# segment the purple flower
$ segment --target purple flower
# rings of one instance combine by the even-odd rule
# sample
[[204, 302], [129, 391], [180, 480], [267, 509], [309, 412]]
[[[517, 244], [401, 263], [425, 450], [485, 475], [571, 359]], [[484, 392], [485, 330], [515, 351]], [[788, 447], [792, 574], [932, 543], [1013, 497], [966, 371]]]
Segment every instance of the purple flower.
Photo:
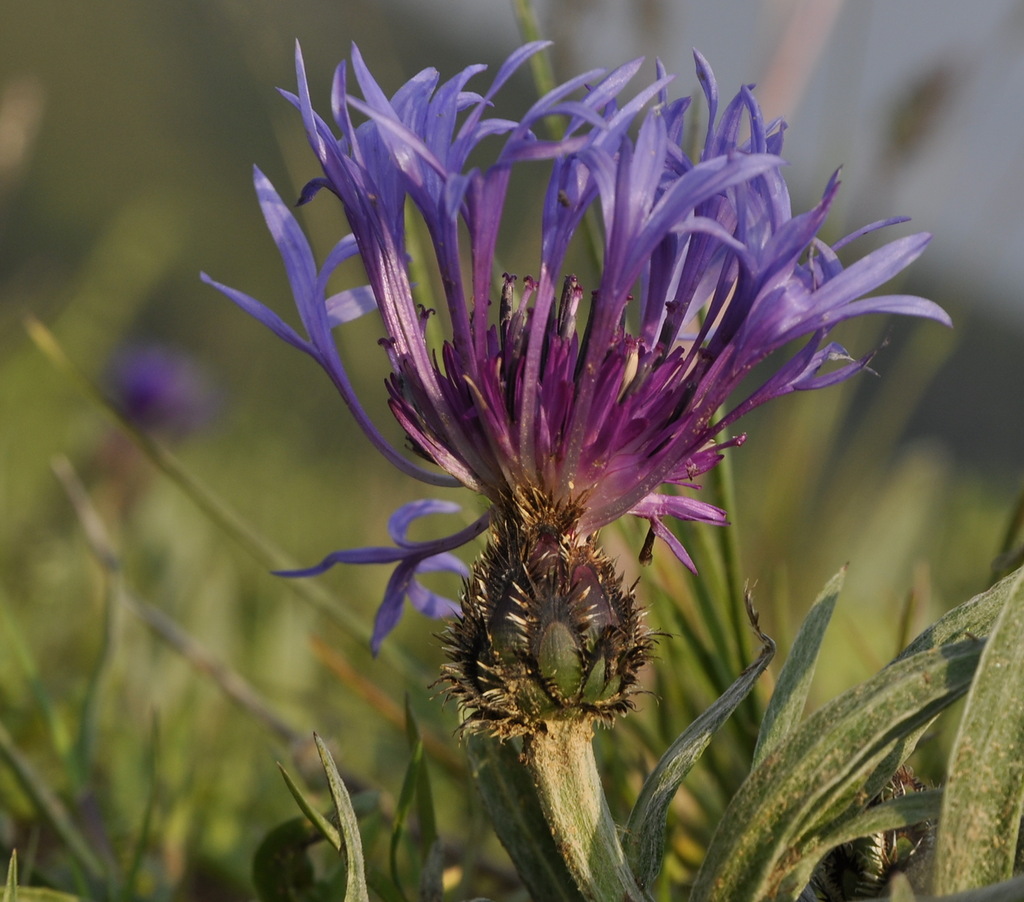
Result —
[[457, 513], [460, 509], [458, 505], [438, 500], [423, 500], [403, 505], [389, 519], [388, 530], [396, 547], [372, 547], [333, 552], [315, 567], [296, 571], [278, 571], [281, 576], [312, 576], [323, 572], [338, 563], [398, 563], [386, 590], [384, 602], [378, 610], [372, 640], [372, 651], [376, 653], [384, 636], [395, 626], [401, 614], [403, 600], [407, 597], [416, 609], [438, 619], [458, 612], [458, 604], [427, 589], [415, 579], [416, 574], [424, 572], [450, 571], [465, 579], [470, 573], [464, 562], [443, 548], [457, 547], [480, 533], [481, 529], [475, 525], [441, 542], [412, 542], [405, 537], [413, 519], [435, 513]]
[[[535, 42], [514, 52], [482, 95], [466, 87], [485, 67], [471, 66], [444, 83], [432, 68], [417, 74], [388, 99], [354, 47], [350, 66], [339, 65], [333, 84], [332, 127], [311, 106], [301, 55], [297, 57], [298, 95], [284, 94], [298, 109], [323, 173], [302, 191], [303, 204], [325, 187], [340, 200], [351, 229], [318, 269], [300, 226], [261, 172], [254, 176], [260, 204], [286, 265], [305, 335], [249, 295], [206, 280], [324, 368], [371, 441], [400, 471], [432, 485], [464, 485], [485, 498], [490, 510], [463, 532], [438, 541], [410, 544], [395, 530], [396, 548], [335, 553], [308, 574], [342, 562], [399, 561], [376, 626], [374, 644], [393, 626], [416, 569], [450, 567], [449, 550], [485, 530], [490, 514], [539, 497], [548, 507], [572, 511], [569, 528], [581, 543], [624, 514], [642, 518], [689, 568], [693, 562], [665, 524], [666, 517], [723, 524], [726, 512], [665, 486], [689, 488], [744, 436], [721, 438], [744, 413], [776, 396], [838, 383], [864, 368], [870, 356], [853, 359], [827, 336], [839, 322], [867, 313], [900, 313], [950, 322], [942, 309], [924, 298], [895, 294], [867, 297], [913, 261], [929, 241], [924, 233], [898, 238], [844, 268], [836, 252], [855, 237], [898, 220], [876, 223], [831, 246], [817, 237], [840, 184], [833, 176], [815, 207], [793, 216], [783, 172], [783, 121], [766, 123], [748, 86], [720, 112], [716, 83], [703, 57], [695, 56], [710, 122], [698, 159], [682, 151], [687, 99], [669, 100], [665, 70], [628, 100], [622, 96], [642, 62], [584, 73], [538, 100], [519, 121], [490, 116], [495, 94], [519, 66], [546, 45]], [[438, 469], [416, 465], [381, 435], [353, 391], [330, 330], [376, 307], [390, 364], [390, 407], [418, 455]], [[496, 276], [496, 246], [511, 175], [515, 167], [544, 165], [550, 173], [539, 214], [540, 252], [531, 277]], [[446, 340], [430, 342], [430, 316], [414, 299], [405, 223], [412, 207], [429, 233], [443, 297]], [[591, 209], [602, 226], [603, 258], [600, 275], [590, 292], [564, 270], [570, 245]], [[328, 297], [327, 281], [342, 260], [360, 255], [369, 285]], [[733, 396], [755, 366], [794, 341], [797, 348], [751, 391]], [[535, 132], [554, 118], [565, 124], [560, 138], [546, 141]], [[474, 164], [486, 139], [496, 150], [485, 168]], [[362, 97], [350, 92], [353, 75]]]
[[103, 380], [112, 405], [140, 429], [161, 433], [170, 438], [180, 439], [206, 426], [214, 417], [219, 406], [218, 394], [208, 376], [194, 359], [180, 351], [158, 345], [135, 345], [124, 347], [115, 352], [108, 363]]

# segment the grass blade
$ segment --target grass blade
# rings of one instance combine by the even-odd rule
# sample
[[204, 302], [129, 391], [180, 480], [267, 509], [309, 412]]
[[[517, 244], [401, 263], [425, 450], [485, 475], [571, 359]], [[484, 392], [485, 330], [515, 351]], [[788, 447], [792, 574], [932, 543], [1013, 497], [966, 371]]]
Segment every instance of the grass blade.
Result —
[[40, 815], [52, 827], [75, 861], [91, 878], [99, 880], [105, 878], [105, 870], [100, 860], [93, 852], [82, 834], [75, 825], [65, 806], [17, 747], [1, 721], [0, 724], [0, 761], [6, 761], [20, 785], [32, 801]]
[[[57, 370], [63, 374], [95, 405], [113, 419], [144, 456], [186, 496], [206, 517], [262, 567], [270, 571], [298, 569], [298, 563], [259, 532], [221, 497], [186, 469], [170, 450], [137, 427], [110, 403], [99, 386], [85, 374], [68, 355], [54, 334], [35, 318], [28, 317], [25, 324], [29, 337]], [[329, 593], [313, 580], [289, 578], [282, 583], [318, 612], [364, 643], [369, 644], [372, 627], [362, 616], [335, 602]], [[380, 656], [402, 673], [409, 685], [423, 685], [431, 677], [413, 657], [402, 651], [398, 643], [384, 643], [380, 650]], [[354, 686], [353, 691], [360, 692], [362, 687]]]

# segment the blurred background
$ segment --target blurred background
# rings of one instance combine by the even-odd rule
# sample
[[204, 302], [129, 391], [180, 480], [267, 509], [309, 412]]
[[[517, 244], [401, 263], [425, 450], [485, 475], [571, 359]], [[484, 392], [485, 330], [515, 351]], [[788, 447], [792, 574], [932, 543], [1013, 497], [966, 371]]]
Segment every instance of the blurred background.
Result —
[[[387, 543], [387, 514], [419, 492], [374, 456], [321, 372], [197, 279], [201, 270], [290, 314], [290, 294], [252, 192], [251, 166], [258, 163], [286, 198], [316, 173], [296, 114], [274, 89], [294, 87], [293, 41], [301, 42], [317, 106], [326, 108], [332, 71], [354, 40], [388, 91], [428, 64], [449, 75], [471, 62], [499, 63], [521, 40], [512, 4], [494, 0], [292, 0], [96, 0], [36, 0], [6, 8], [0, 48], [0, 700], [7, 768], [0, 767], [0, 849], [35, 842], [39, 872], [57, 884], [73, 873], [30, 786], [52, 787], [100, 859], [120, 860], [138, 836], [152, 794], [155, 813], [135, 891], [152, 898], [248, 898], [253, 850], [270, 827], [295, 813], [273, 760], [303, 761], [303, 740], [314, 728], [334, 740], [343, 769], [386, 797], [397, 793], [408, 752], [401, 726], [403, 695], [436, 733], [442, 832], [463, 830], [467, 801], [451, 710], [442, 711], [428, 686], [439, 660], [434, 623], [407, 613], [387, 657], [371, 659], [364, 636], [388, 575], [386, 568], [338, 568], [310, 590], [282, 582], [123, 435], [109, 415], [28, 338], [26, 316], [44, 322], [73, 361], [142, 429], [173, 449], [183, 467], [258, 535], [305, 565], [336, 548]], [[784, 646], [823, 582], [846, 561], [851, 568], [817, 698], [827, 698], [886, 663], [901, 637], [989, 584], [993, 560], [1009, 547], [1024, 461], [1024, 178], [1024, 2], [1003, 0], [971, 5], [948, 0], [721, 0], [717, 2], [552, 0], [537, 8], [558, 77], [643, 55], [677, 73], [674, 94], [694, 92], [692, 47], [710, 59], [724, 97], [751, 81], [768, 115], [787, 118], [788, 177], [797, 210], [814, 203], [833, 169], [842, 165], [844, 187], [827, 232], [834, 239], [868, 221], [904, 214], [936, 238], [898, 290], [930, 296], [951, 311], [955, 331], [929, 323], [860, 323], [841, 336], [855, 354], [886, 341], [870, 375], [817, 396], [786, 398], [745, 421], [750, 440], [734, 457], [736, 503], [731, 509], [742, 560], [769, 629]], [[370, 316], [342, 336], [369, 405], [383, 398], [383, 358]], [[343, 224], [325, 201], [302, 214], [321, 253], [335, 241]], [[90, 506], [109, 535], [106, 563], [91, 553], [82, 505]], [[529, 236], [508, 230], [509, 268], [530, 272]], [[534, 90], [525, 71], [503, 94], [512, 111], [524, 109]], [[225, 689], [223, 675], [245, 680], [260, 702], [244, 708]], [[640, 538], [626, 530], [607, 537], [624, 561], [634, 558]], [[661, 568], [648, 591], [682, 595], [689, 590]], [[202, 648], [172, 642], [166, 616]], [[34, 777], [17, 776], [17, 762], [30, 762]], [[89, 503], [70, 498], [79, 482]]]

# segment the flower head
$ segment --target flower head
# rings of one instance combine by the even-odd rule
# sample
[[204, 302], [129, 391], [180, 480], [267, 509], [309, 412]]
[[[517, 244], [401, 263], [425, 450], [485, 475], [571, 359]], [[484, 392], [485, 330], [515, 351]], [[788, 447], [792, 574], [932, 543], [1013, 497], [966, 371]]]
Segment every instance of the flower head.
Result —
[[219, 406], [217, 392], [208, 375], [196, 361], [181, 351], [155, 344], [125, 346], [116, 351], [108, 363], [104, 376], [104, 384], [113, 405], [128, 419], [140, 428], [160, 433], [172, 438], [182, 438], [206, 426], [214, 417]]
[[[502, 548], [468, 578], [463, 620], [478, 632], [452, 641], [457, 650], [494, 636], [495, 605], [519, 624], [539, 623], [537, 637], [513, 641], [521, 662], [550, 671], [562, 622], [574, 638], [566, 648], [580, 670], [548, 698], [618, 706], [610, 687], [627, 683], [636, 662], [609, 648], [609, 629], [624, 641], [647, 642], [593, 540], [600, 528], [627, 514], [641, 518], [692, 569], [690, 557], [665, 524], [666, 517], [724, 524], [725, 511], [665, 486], [689, 488], [743, 437], [722, 437], [744, 413], [774, 397], [840, 382], [867, 366], [827, 338], [835, 324], [866, 313], [902, 313], [948, 322], [945, 312], [926, 299], [902, 295], [868, 296], [919, 256], [928, 235], [901, 237], [843, 268], [836, 251], [877, 222], [831, 247], [817, 237], [839, 186], [833, 176], [815, 207], [793, 216], [782, 170], [783, 121], [766, 123], [749, 87], [720, 110], [715, 80], [703, 57], [695, 57], [710, 119], [698, 156], [682, 149], [687, 99], [669, 100], [665, 70], [631, 97], [623, 96], [642, 62], [584, 73], [539, 99], [519, 121], [489, 115], [497, 93], [513, 72], [544, 45], [535, 42], [514, 52], [482, 95], [467, 88], [484, 67], [471, 66], [444, 83], [432, 68], [417, 74], [388, 99], [355, 49], [334, 76], [331, 125], [313, 110], [300, 56], [297, 61], [299, 93], [284, 95], [298, 108], [322, 173], [301, 192], [304, 204], [325, 187], [340, 200], [351, 229], [318, 269], [302, 231], [265, 177], [256, 171], [257, 194], [286, 265], [305, 336], [252, 297], [213, 282], [225, 294], [323, 367], [375, 446], [404, 473], [431, 484], [462, 484], [485, 498], [490, 511], [460, 534], [432, 543], [398, 544], [387, 560], [401, 561], [402, 583], [384, 602], [394, 614], [414, 570], [488, 527]], [[387, 442], [356, 398], [331, 333], [332, 327], [376, 308], [390, 365], [390, 407], [426, 469]], [[512, 171], [520, 166], [546, 166], [550, 175], [539, 211], [540, 257], [520, 280], [496, 269], [496, 247]], [[406, 222], [414, 209], [430, 236], [449, 333], [438, 346], [428, 339], [428, 311], [414, 299]], [[600, 224], [603, 264], [590, 291], [565, 271], [568, 251], [589, 210]], [[328, 297], [327, 280], [343, 259], [359, 254], [369, 285]], [[797, 348], [754, 389], [734, 397], [754, 367], [793, 341]], [[562, 606], [511, 604], [513, 595], [536, 595], [540, 566]], [[522, 578], [495, 600], [495, 567]], [[367, 550], [334, 555], [325, 561], [385, 560]], [[473, 166], [485, 142], [499, 142], [488, 166]], [[555, 119], [564, 125], [557, 140], [537, 137]], [[397, 618], [388, 615], [375, 634], [377, 644]], [[494, 698], [479, 684], [462, 695]], [[485, 583], [486, 604], [473, 592]]]

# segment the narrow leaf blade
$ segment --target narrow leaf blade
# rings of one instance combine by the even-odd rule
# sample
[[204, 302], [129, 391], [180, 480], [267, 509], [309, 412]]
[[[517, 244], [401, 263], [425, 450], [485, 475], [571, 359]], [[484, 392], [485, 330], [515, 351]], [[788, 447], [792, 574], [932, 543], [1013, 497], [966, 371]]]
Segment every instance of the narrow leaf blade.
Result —
[[[984, 592], [959, 605], [923, 631], [895, 658], [893, 663], [930, 649], [970, 639], [975, 639], [989, 635], [1013, 588], [1014, 575], [1001, 580]], [[871, 797], [881, 789], [898, 766], [904, 762], [914, 749], [929, 724], [924, 723], [915, 730], [907, 734], [896, 744], [887, 758], [880, 763], [878, 770], [865, 784], [865, 793]]]
[[622, 845], [634, 875], [641, 888], [649, 888], [660, 870], [665, 848], [666, 819], [670, 803], [682, 782], [706, 748], [714, 734], [748, 694], [773, 657], [775, 649], [774, 641], [759, 632], [763, 644], [759, 656], [708, 709], [695, 719], [666, 752], [646, 781], [630, 815]]
[[12, 852], [8, 868], [3, 899], [3, 902], [17, 902], [18, 891], [17, 882], [17, 853], [16, 850]]
[[944, 894], [993, 884], [1011, 878], [1024, 799], [1024, 674], [1024, 568], [1015, 574], [1006, 603], [988, 640], [968, 696], [960, 727], [951, 753], [945, 796], [936, 849], [935, 890]]
[[318, 810], [305, 796], [301, 790], [282, 765], [277, 764], [289, 790], [299, 807], [305, 815], [336, 851], [342, 852], [344, 845], [341, 832], [325, 817]]
[[933, 821], [939, 816], [942, 800], [942, 790], [925, 790], [918, 792], [912, 792], [869, 807], [851, 818], [845, 818], [833, 829], [814, 837], [804, 846], [802, 861], [793, 870], [789, 878], [790, 883], [799, 886], [808, 885], [822, 857], [831, 849], [859, 838], [905, 828], [927, 821]]
[[823, 828], [837, 829], [843, 820], [861, 813], [868, 799], [861, 794], [864, 783], [903, 735], [914, 731], [966, 691], [981, 653], [982, 642], [969, 641], [921, 653], [893, 664], [813, 714], [750, 774], [733, 798], [713, 838], [691, 894], [691, 902], [708, 902], [712, 899], [774, 898], [777, 894], [800, 893], [798, 870]]
[[801, 720], [824, 636], [845, 578], [846, 570], [845, 566], [826, 585], [805, 618], [782, 668], [759, 731], [752, 767], [756, 767], [779, 742], [793, 731]]
[[427, 766], [427, 749], [413, 715], [408, 696], [406, 696], [406, 705], [407, 737], [412, 751], [418, 744], [420, 748], [419, 757], [419, 764], [416, 770], [416, 807], [423, 861], [427, 860], [431, 849], [439, 839], [433, 794], [429, 770]]
[[344, 839], [347, 868], [347, 882], [344, 902], [369, 902], [364, 866], [361, 837], [349, 794], [338, 771], [332, 755], [320, 736], [314, 733], [314, 740], [327, 777], [329, 788]]
[[939, 897], [933, 896], [922, 896], [910, 897], [905, 895], [901, 896], [894, 893], [879, 902], [901, 902], [913, 898], [918, 902], [1022, 902], [1024, 898], [1024, 876], [1020, 876], [998, 884]]

